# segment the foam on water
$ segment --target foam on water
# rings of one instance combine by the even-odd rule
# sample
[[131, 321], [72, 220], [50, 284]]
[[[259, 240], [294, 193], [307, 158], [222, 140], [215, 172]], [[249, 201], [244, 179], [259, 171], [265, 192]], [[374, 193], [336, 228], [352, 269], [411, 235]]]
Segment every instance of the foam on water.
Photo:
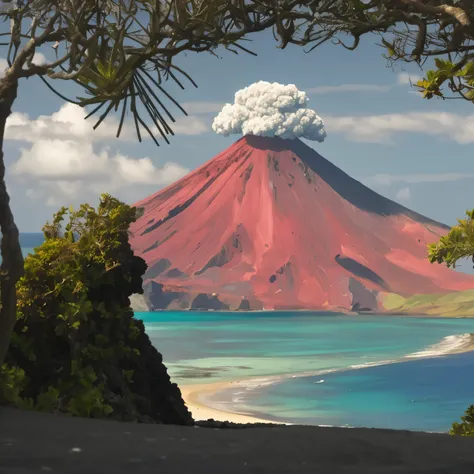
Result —
[[[291, 379], [320, 376], [326, 374], [345, 372], [365, 369], [367, 368], [407, 362], [414, 359], [425, 359], [438, 357], [446, 355], [470, 351], [474, 349], [474, 335], [469, 333], [458, 335], [452, 335], [445, 337], [439, 342], [428, 347], [424, 350], [400, 357], [401, 358], [367, 362], [362, 364], [354, 364], [346, 367], [330, 368], [319, 370], [302, 372], [294, 374], [282, 374], [265, 377], [256, 377], [249, 379], [236, 381], [232, 383], [232, 387], [233, 396], [231, 396], [231, 401], [240, 405], [231, 408], [226, 408], [231, 411], [236, 411], [235, 408], [242, 409], [246, 407], [240, 404], [246, 398], [241, 396], [244, 393], [250, 394], [250, 393], [268, 386], [283, 382]], [[236, 386], [245, 391], [233, 392]], [[322, 379], [314, 383], [323, 383], [325, 379]], [[238, 393], [239, 396], [235, 398], [234, 402], [234, 396]], [[215, 403], [211, 402], [212, 406], [216, 407]]]
[[474, 334], [466, 333], [459, 335], [450, 335], [444, 338], [438, 343], [432, 345], [425, 349], [425, 350], [413, 353], [406, 356], [408, 358], [419, 358], [434, 357], [468, 351], [473, 349], [474, 341]]
[[[204, 392], [202, 403], [225, 411], [241, 413], [278, 421], [300, 422], [309, 419], [316, 424], [341, 425], [348, 423], [360, 426], [379, 422], [391, 427], [387, 407], [396, 412], [393, 424], [402, 429], [412, 427], [433, 430], [443, 429], [462, 412], [470, 395], [446, 393], [436, 387], [436, 371], [457, 363], [458, 358], [445, 356], [471, 350], [474, 345], [469, 334], [474, 332], [474, 320], [464, 319], [380, 317], [375, 316], [344, 316], [288, 312], [231, 314], [223, 313], [160, 312], [139, 314], [144, 320], [152, 342], [163, 353], [171, 377], [180, 385], [220, 382], [229, 388], [216, 393]], [[400, 390], [396, 382], [399, 374], [415, 374], [419, 364], [425, 364], [430, 375], [417, 385], [417, 378], [403, 379], [402, 384], [415, 384]], [[416, 425], [413, 417], [421, 410], [429, 422]], [[385, 371], [393, 375], [373, 385], [371, 381]], [[368, 418], [364, 417], [374, 413], [381, 418]], [[374, 387], [364, 392], [364, 383]], [[427, 384], [434, 390], [426, 394]], [[466, 354], [466, 360], [474, 359], [471, 354]], [[443, 417], [448, 421], [437, 422]]]

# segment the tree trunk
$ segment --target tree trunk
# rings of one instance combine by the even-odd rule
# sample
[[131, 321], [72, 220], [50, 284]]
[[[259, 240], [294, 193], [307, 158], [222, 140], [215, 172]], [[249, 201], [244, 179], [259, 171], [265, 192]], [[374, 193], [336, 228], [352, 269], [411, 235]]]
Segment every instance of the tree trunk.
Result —
[[18, 85], [17, 79], [10, 78], [6, 76], [0, 82], [0, 230], [2, 235], [1, 250], [2, 262], [0, 270], [0, 367], [3, 363], [9, 346], [11, 336], [16, 320], [16, 308], [17, 304], [16, 285], [24, 272], [24, 264], [19, 237], [19, 233], [10, 206], [10, 198], [7, 191], [5, 180], [5, 166], [3, 148], [3, 143], [6, 121], [11, 112], [12, 105], [16, 98]]

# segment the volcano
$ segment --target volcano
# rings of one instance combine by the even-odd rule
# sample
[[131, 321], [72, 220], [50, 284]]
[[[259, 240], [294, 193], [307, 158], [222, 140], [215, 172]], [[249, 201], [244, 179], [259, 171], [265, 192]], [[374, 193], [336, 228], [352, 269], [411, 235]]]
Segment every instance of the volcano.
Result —
[[146, 260], [148, 268], [144, 278], [145, 301], [149, 309], [280, 310], [365, 311], [384, 312], [386, 295], [408, 298], [414, 295], [436, 295], [474, 289], [474, 276], [455, 272], [442, 265], [430, 264], [427, 259], [427, 245], [448, 232], [449, 227], [410, 210], [376, 193], [349, 176], [300, 140], [245, 136], [211, 160], [174, 184], [135, 204], [143, 212], [132, 227], [131, 244], [136, 253]]

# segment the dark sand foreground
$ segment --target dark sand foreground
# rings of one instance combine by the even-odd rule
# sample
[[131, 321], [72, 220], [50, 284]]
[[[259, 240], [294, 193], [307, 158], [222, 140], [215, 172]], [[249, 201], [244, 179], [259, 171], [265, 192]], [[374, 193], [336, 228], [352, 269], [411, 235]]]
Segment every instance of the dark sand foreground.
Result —
[[123, 423], [82, 419], [0, 408], [0, 474], [56, 473], [61, 474], [169, 474], [224, 474], [260, 473], [383, 474], [387, 473], [438, 474], [466, 474], [474, 472], [474, 438], [456, 438], [445, 435], [383, 430], [329, 428], [289, 426], [261, 427], [238, 429], [221, 429]]

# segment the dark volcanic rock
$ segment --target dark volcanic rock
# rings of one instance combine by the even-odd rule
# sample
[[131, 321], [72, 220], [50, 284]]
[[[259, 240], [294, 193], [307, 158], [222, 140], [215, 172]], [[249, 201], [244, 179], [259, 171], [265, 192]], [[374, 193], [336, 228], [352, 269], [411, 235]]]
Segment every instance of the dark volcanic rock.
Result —
[[144, 279], [148, 279], [157, 277], [158, 276], [171, 267], [171, 263], [168, 259], [164, 258], [161, 258], [157, 263], [150, 267], [149, 266], [146, 272], [145, 271]]
[[373, 311], [377, 309], [377, 292], [369, 290], [358, 280], [354, 278], [350, 278], [349, 285], [349, 291], [353, 294], [352, 303], [352, 311]]
[[229, 305], [223, 303], [218, 299], [217, 295], [210, 296], [206, 294], [200, 294], [192, 301], [191, 309], [206, 310], [229, 310]]
[[173, 268], [166, 273], [166, 276], [170, 278], [178, 278], [184, 276], [186, 276], [186, 274], [176, 268]]
[[[168, 291], [163, 291], [163, 285], [154, 281], [151, 281], [144, 285], [144, 298], [147, 305], [150, 310], [159, 310], [167, 308], [173, 301], [177, 300], [181, 303], [181, 300], [187, 301], [188, 297], [188, 294], [184, 292]], [[178, 305], [182, 308], [181, 304]]]
[[238, 308], [238, 310], [241, 310], [246, 311], [251, 310], [251, 308], [250, 303], [248, 299], [244, 298], [241, 302]]
[[[162, 356], [151, 343], [149, 338], [145, 331], [144, 325], [142, 321], [136, 321], [140, 329], [140, 333], [137, 343], [140, 353], [138, 365], [134, 370], [133, 381], [131, 388], [137, 396], [136, 402], [141, 409], [140, 412], [155, 421], [160, 421], [166, 424], [193, 425], [194, 421], [183, 400], [177, 384], [172, 383], [165, 367]], [[139, 399], [142, 403], [141, 407]]]

